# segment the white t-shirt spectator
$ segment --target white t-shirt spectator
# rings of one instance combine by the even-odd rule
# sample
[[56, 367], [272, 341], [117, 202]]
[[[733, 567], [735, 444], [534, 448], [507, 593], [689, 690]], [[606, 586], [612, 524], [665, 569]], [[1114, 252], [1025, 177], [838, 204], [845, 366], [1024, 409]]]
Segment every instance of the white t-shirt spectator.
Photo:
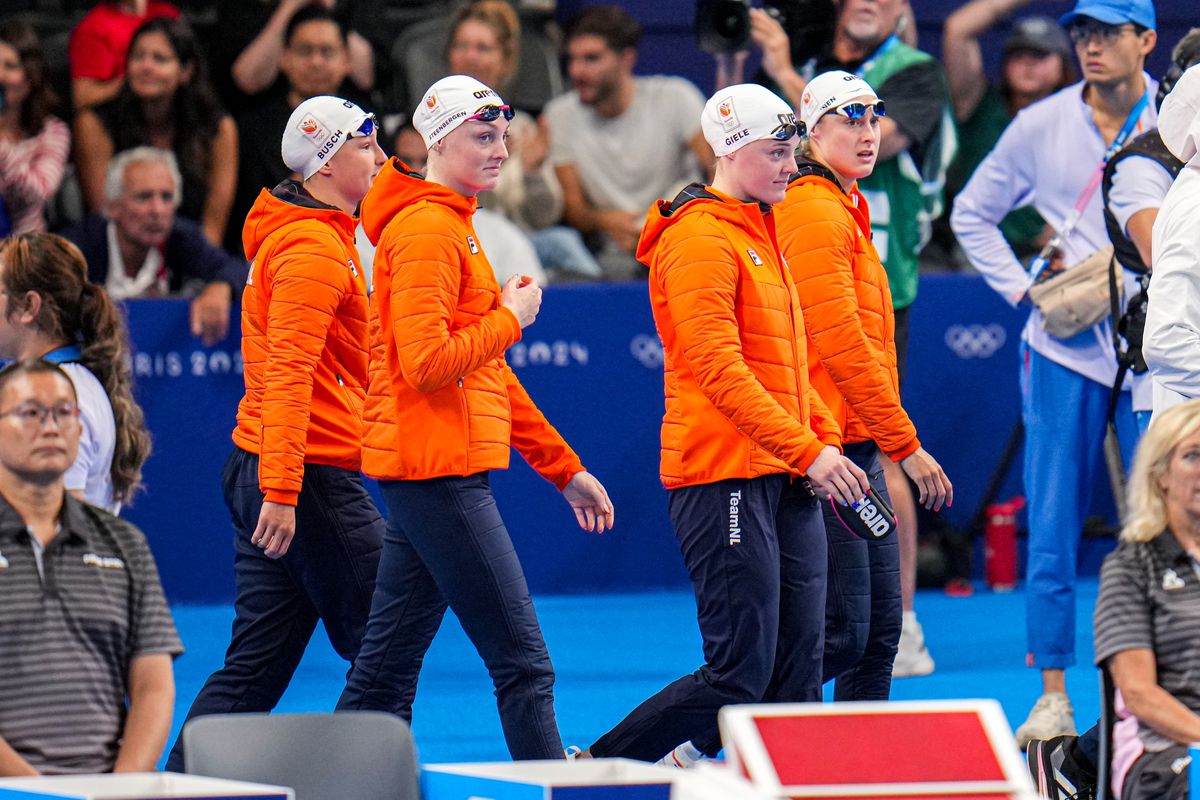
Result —
[[686, 184], [703, 178], [703, 173], [688, 144], [698, 133], [705, 99], [693, 85], [682, 78], [667, 76], [635, 77], [635, 95], [630, 107], [618, 117], [606, 118], [598, 115], [592, 107], [582, 104], [576, 92], [572, 91], [551, 101], [543, 112], [550, 131], [550, 161], [554, 166], [572, 164], [578, 173], [585, 195], [597, 209], [616, 209], [643, 214], [658, 198], [671, 198]]
[[116, 514], [120, 508], [120, 502], [114, 502], [111, 472], [116, 437], [114, 413], [106, 391], [95, 375], [81, 363], [67, 362], [60, 365], [70, 377], [75, 387], [81, 422], [81, 432], [77, 459], [63, 476], [67, 491], [82, 491], [87, 502]]

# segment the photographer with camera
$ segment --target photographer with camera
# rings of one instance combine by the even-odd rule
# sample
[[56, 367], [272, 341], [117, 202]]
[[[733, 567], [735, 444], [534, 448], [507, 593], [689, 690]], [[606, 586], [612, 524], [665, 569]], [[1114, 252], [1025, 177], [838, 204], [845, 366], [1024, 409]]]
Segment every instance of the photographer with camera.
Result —
[[[1165, 144], [1158, 127], [1135, 138], [1111, 159], [1105, 170], [1102, 186], [1106, 227], [1114, 248], [1112, 288], [1116, 289], [1122, 270], [1137, 277], [1137, 291], [1126, 295], [1123, 309], [1119, 290], [1112, 293], [1114, 321], [1113, 340], [1118, 359], [1118, 383], [1123, 382], [1125, 373], [1131, 375], [1133, 409], [1141, 432], [1146, 431], [1154, 404], [1152, 381], [1142, 351], [1152, 264], [1152, 232], [1160, 207], [1184, 163]], [[1159, 85], [1155, 104], [1161, 109], [1165, 98], [1185, 71], [1200, 60], [1200, 31], [1198, 27], [1183, 37], [1172, 52], [1172, 63]]]
[[[761, 9], [749, 10], [748, 35], [763, 51], [763, 71], [796, 109], [801, 107], [806, 84], [818, 73], [839, 69], [863, 78], [879, 95], [887, 97], [888, 115], [880, 120], [880, 141], [875, 172], [858, 184], [872, 210], [871, 231], [888, 276], [895, 313], [895, 335], [900, 381], [904, 378], [908, 333], [908, 310], [917, 293], [918, 253], [929, 238], [932, 220], [942, 212], [941, 189], [956, 143], [946, 78], [940, 63], [904, 40], [915, 29], [909, 0], [843, 0], [836, 8], [831, 35], [819, 40], [812, 22], [801, 31], [808, 49], [793, 46], [791, 32], [800, 18], [792, 8], [805, 8], [805, 20], [823, 19], [819, 4], [810, 0], [773, 15]], [[883, 466], [898, 518], [904, 626], [893, 674], [898, 677], [930, 674], [936, 666], [929, 654], [914, 609], [917, 531], [916, 509], [910, 486], [902, 471], [887, 458]], [[836, 7], [824, 3], [825, 13]]]

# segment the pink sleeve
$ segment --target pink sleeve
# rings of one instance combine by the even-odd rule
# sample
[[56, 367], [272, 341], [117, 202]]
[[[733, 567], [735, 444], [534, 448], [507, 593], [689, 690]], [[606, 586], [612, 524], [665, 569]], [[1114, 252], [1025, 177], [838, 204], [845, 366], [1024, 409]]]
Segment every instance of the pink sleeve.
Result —
[[33, 148], [18, 158], [13, 157], [11, 148], [0, 149], [0, 185], [5, 196], [19, 199], [28, 205], [43, 204], [57, 191], [62, 179], [70, 145], [70, 133], [65, 123], [54, 117], [47, 117], [42, 130], [35, 138]]

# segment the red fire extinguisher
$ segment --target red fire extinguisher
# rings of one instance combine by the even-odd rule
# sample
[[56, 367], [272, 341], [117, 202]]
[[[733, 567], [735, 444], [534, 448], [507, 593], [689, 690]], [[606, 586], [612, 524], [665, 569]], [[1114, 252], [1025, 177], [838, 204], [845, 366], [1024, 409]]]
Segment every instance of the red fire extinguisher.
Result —
[[1011, 591], [1015, 586], [1017, 577], [1016, 546], [1017, 515], [1025, 504], [1025, 497], [1018, 496], [1006, 502], [990, 504], [986, 510], [985, 541], [985, 563], [986, 581], [990, 588], [996, 591]]

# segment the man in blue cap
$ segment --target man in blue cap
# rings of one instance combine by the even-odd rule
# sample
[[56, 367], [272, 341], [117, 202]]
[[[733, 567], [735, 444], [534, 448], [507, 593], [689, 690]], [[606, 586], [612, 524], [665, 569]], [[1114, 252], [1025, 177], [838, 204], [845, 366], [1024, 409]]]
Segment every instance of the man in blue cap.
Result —
[[[966, 254], [992, 287], [1013, 305], [1028, 304], [1028, 291], [1036, 274], [1045, 277], [1078, 264], [1109, 245], [1098, 187], [1099, 170], [1124, 143], [1156, 124], [1155, 83], [1142, 69], [1156, 42], [1153, 0], [1078, 0], [1073, 10], [1061, 18], [1079, 60], [1083, 79], [1020, 112], [957, 198], [950, 222]], [[1041, 311], [1034, 307], [1023, 332], [1021, 378], [1026, 439], [1024, 477], [1029, 509], [1027, 664], [1040, 669], [1044, 691], [1017, 735], [1020, 744], [1075, 733], [1073, 711], [1065, 686], [1065, 668], [1075, 663], [1075, 568], [1080, 534], [1096, 473], [1104, 468], [1101, 449], [1116, 367], [1109, 317], [1068, 337], [1050, 334]], [[1057, 248], [1027, 271], [1005, 241], [997, 225], [1010, 210], [1031, 204], [1056, 231]], [[1115, 421], [1127, 464], [1138, 434], [1127, 391], [1121, 391]], [[1125, 297], [1137, 290], [1132, 274], [1127, 274]]]

